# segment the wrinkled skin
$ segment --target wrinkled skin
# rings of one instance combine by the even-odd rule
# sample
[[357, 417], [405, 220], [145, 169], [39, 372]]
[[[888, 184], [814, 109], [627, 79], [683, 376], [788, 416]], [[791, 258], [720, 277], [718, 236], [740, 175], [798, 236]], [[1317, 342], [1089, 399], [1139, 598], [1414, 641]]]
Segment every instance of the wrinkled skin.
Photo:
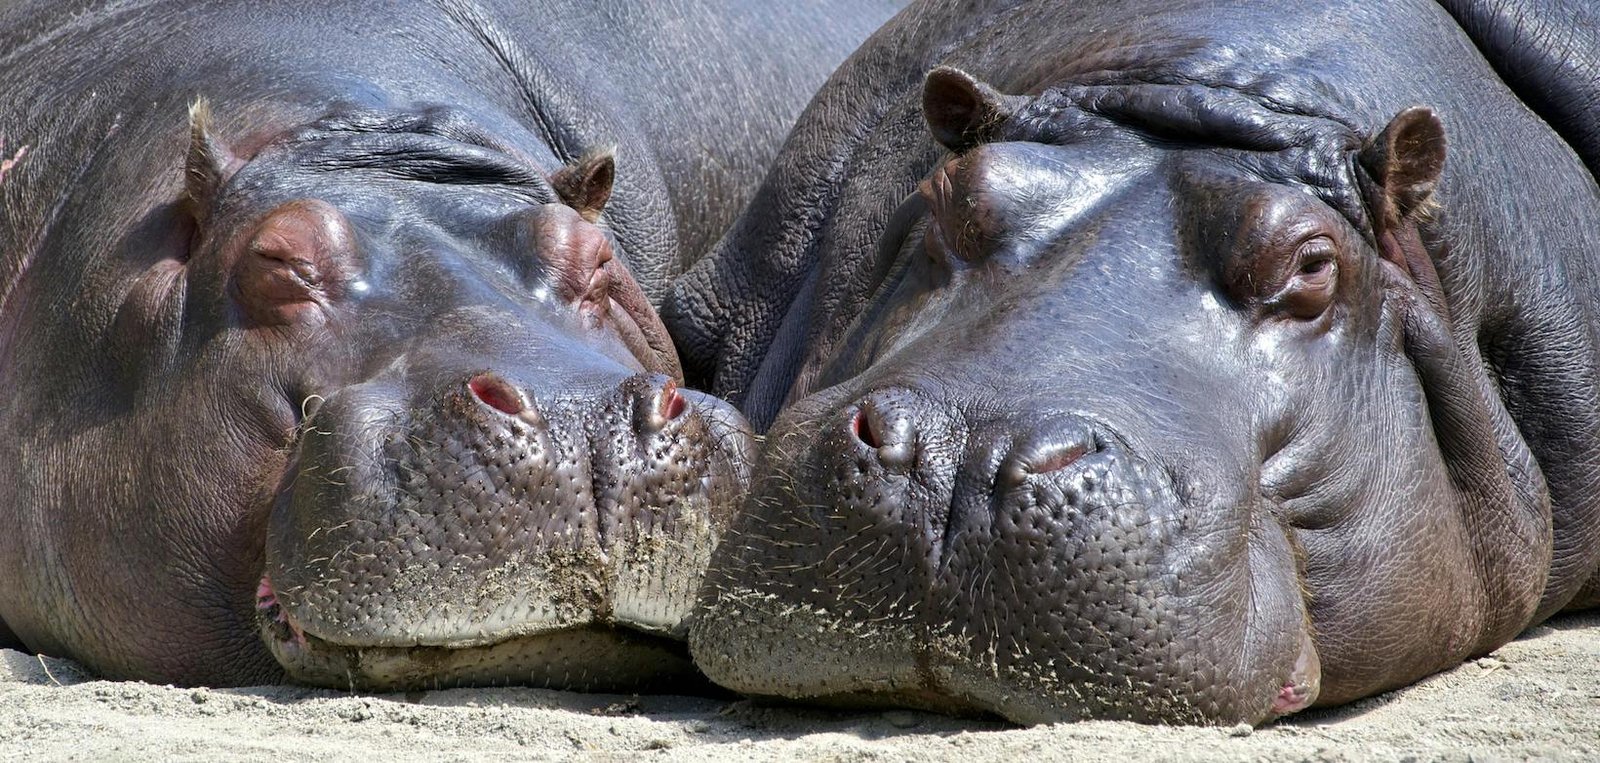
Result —
[[768, 433], [749, 501], [712, 558], [690, 644], [711, 679], [744, 693], [997, 714], [1024, 724], [1089, 717], [1192, 723], [1252, 723], [1393, 688], [1491, 650], [1556, 610], [1588, 604], [1580, 591], [1600, 562], [1600, 404], [1594, 252], [1600, 243], [1600, 192], [1571, 145], [1591, 151], [1567, 117], [1528, 111], [1444, 8], [1428, 3], [1128, 2], [916, 3], [883, 28], [838, 72], [801, 118], [756, 200], [715, 252], [678, 283], [663, 312], [687, 366]]
[[380, 688], [518, 682], [575, 688], [640, 689], [694, 679], [681, 639], [700, 576], [747, 478], [751, 439], [742, 418], [723, 402], [679, 388], [679, 363], [652, 304], [670, 278], [703, 252], [753, 190], [785, 129], [829, 70], [888, 14], [887, 4], [542, 3], [265, 3], [16, 4], [0, 13], [4, 222], [0, 229], [0, 377], [11, 391], [0, 410], [0, 643], [78, 659], [106, 677], [221, 686], [280, 679]]

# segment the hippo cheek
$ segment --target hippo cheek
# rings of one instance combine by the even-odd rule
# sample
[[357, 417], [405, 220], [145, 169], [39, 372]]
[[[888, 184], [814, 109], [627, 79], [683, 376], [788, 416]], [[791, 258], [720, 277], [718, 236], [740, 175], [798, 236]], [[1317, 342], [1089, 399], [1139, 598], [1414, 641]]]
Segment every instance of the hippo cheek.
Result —
[[878, 410], [807, 411], [806, 400], [773, 428], [749, 501], [713, 560], [691, 636], [694, 658], [712, 680], [740, 692], [852, 704], [900, 704], [953, 713], [993, 713], [1022, 724], [1102, 717], [1168, 723], [1256, 723], [1302, 709], [1315, 700], [1319, 675], [1291, 541], [1271, 512], [1249, 497], [1203, 500], [1182, 494], [1167, 470], [1144, 460], [1103, 427], [1058, 416], [1048, 448], [1003, 444], [929, 407], [915, 429]]
[[372, 382], [333, 394], [302, 429], [293, 475], [278, 498], [269, 529], [266, 570], [258, 596], [260, 634], [292, 677], [306, 683], [382, 690], [450, 685], [516, 683], [585, 690], [635, 690], [700, 682], [682, 644], [685, 622], [713, 548], [744, 488], [752, 438], [739, 415], [712, 398], [681, 392], [663, 376], [633, 376], [591, 387], [610, 391], [539, 400], [501, 375], [480, 373], [451, 384], [428, 405], [405, 404], [410, 397], [393, 385]]

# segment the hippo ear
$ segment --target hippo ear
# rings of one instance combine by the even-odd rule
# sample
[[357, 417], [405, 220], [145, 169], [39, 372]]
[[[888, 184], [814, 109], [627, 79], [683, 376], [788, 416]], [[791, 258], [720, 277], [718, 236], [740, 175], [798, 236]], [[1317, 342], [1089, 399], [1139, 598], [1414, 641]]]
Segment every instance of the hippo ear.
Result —
[[1419, 230], [1445, 162], [1446, 145], [1443, 125], [1435, 112], [1425, 107], [1412, 107], [1401, 112], [1361, 150], [1359, 161], [1375, 184], [1367, 192], [1374, 216], [1373, 230], [1380, 255], [1393, 263], [1415, 283], [1436, 315], [1449, 323], [1451, 312], [1432, 255], [1424, 244]]
[[947, 66], [940, 66], [932, 70], [926, 78], [923, 94], [924, 115], [933, 137], [948, 149], [959, 153], [990, 138], [994, 130], [1015, 111], [1015, 102], [1023, 99], [1008, 97], [959, 69]]
[[1435, 188], [1445, 162], [1446, 142], [1442, 122], [1434, 111], [1426, 107], [1412, 107], [1401, 112], [1375, 137], [1369, 141], [1360, 154], [1360, 162], [1381, 190], [1381, 199], [1377, 200], [1386, 227], [1397, 226], [1425, 208]]
[[186, 159], [185, 178], [185, 190], [196, 220], [202, 222], [210, 213], [220, 188], [242, 163], [227, 147], [213, 136], [211, 130], [211, 111], [206, 98], [197, 98], [189, 108], [190, 143]]
[[568, 165], [555, 172], [548, 180], [564, 203], [578, 212], [583, 219], [591, 223], [596, 221], [611, 195], [614, 179], [615, 149], [606, 149], [588, 154], [577, 162]]

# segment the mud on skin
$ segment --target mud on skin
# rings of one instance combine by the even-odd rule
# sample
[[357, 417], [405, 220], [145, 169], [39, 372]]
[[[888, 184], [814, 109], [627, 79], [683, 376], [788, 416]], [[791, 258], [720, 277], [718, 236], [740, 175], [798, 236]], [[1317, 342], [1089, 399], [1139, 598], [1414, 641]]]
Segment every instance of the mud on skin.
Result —
[[678, 282], [664, 312], [690, 373], [735, 402], [767, 436], [749, 500], [713, 556], [690, 649], [711, 679], [742, 692], [815, 701], [907, 705], [1035, 723], [1093, 717], [1169, 723], [1254, 723], [1391, 689], [1489, 651], [1555, 611], [1594, 604], [1589, 582], [1600, 562], [1600, 407], [1593, 280], [1600, 193], [1578, 155], [1592, 155], [1591, 129], [1554, 109], [1532, 114], [1516, 94], [1541, 71], [1523, 65], [1507, 88], [1474, 44], [1509, 32], [1487, 13], [1467, 32], [1434, 3], [1057, 2], [917, 3], [878, 32], [813, 101], [754, 203], [715, 252]]
[[677, 357], [653, 306], [671, 278], [701, 255], [752, 191], [792, 119], [838, 61], [890, 13], [892, 3], [828, 2], [799, 6], [538, 2], [277, 2], [191, 4], [63, 2], [9, 3], [0, 13], [1, 150], [0, 378], [11, 391], [0, 412], [0, 643], [79, 660], [103, 677], [232, 686], [293, 678], [347, 689], [515, 682], [578, 689], [640, 690], [698, 680], [686, 656], [684, 622], [707, 560], [747, 483], [752, 437], [732, 406], [683, 388]]

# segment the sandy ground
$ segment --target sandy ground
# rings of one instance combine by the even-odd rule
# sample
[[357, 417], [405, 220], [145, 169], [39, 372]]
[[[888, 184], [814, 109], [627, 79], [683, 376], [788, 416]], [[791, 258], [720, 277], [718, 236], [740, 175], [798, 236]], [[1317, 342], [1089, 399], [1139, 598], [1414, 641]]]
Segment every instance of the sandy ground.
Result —
[[1263, 728], [1164, 728], [1105, 722], [1022, 728], [901, 711], [849, 713], [693, 697], [588, 695], [531, 689], [480, 689], [365, 696], [287, 686], [216, 690], [94, 680], [69, 662], [0, 650], [0, 760], [347, 760], [368, 763], [444, 759], [614, 759], [746, 761], [803, 759], [847, 761], [998, 760], [1215, 760], [1445, 760], [1600, 759], [1600, 614], [1587, 614], [1539, 627], [1492, 655], [1397, 692]]

